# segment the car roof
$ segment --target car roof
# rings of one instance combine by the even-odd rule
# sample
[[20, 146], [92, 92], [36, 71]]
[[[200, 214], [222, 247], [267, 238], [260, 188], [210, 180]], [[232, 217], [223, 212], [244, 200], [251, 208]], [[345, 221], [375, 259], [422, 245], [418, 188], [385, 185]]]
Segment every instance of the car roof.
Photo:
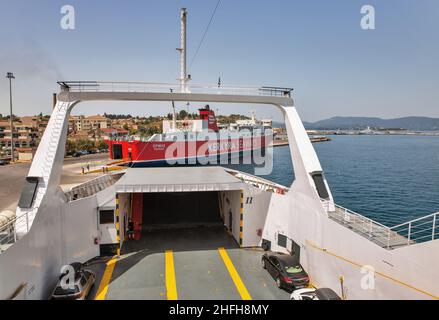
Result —
[[300, 264], [299, 259], [298, 260], [297, 256], [285, 255], [281, 255], [275, 254], [277, 255], [272, 255], [275, 257], [284, 264], [287, 265], [291, 266], [295, 265]]

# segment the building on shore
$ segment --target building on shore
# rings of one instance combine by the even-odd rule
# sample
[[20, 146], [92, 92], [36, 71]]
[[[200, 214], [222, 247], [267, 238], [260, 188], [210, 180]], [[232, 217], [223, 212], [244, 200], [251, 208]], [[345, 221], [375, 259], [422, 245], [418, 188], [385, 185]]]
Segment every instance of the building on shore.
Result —
[[[33, 155], [41, 139], [48, 122], [48, 118], [40, 116], [26, 116], [24, 117], [14, 119], [13, 126], [13, 135], [14, 147], [18, 155], [17, 157], [20, 161], [20, 156], [22, 152], [23, 154], [21, 158], [26, 159], [30, 158], [32, 160]], [[10, 157], [11, 141], [11, 129], [9, 120], [0, 120], [0, 157]]]
[[[13, 140], [14, 138], [14, 148], [21, 148], [36, 147], [38, 144], [47, 125], [48, 121], [47, 119], [39, 117], [22, 117], [14, 121], [13, 125], [14, 129]], [[10, 124], [9, 120], [0, 120], [0, 147], [5, 148], [10, 148], [11, 144], [11, 131]]]
[[112, 123], [111, 119], [101, 115], [97, 115], [87, 116], [80, 115], [76, 116], [69, 116], [69, 133], [75, 133], [83, 131], [89, 131], [110, 128]]
[[129, 131], [124, 129], [108, 128], [103, 128], [105, 129], [100, 129], [100, 137], [105, 140], [109, 140], [113, 138], [121, 138], [127, 136], [129, 133]]
[[[14, 118], [13, 127], [13, 137], [15, 153], [15, 159], [19, 161], [32, 161], [35, 152], [47, 126], [50, 116], [26, 116]], [[99, 115], [85, 116], [83, 115], [69, 116], [68, 137], [72, 140], [82, 140], [82, 139], [95, 141], [105, 139], [111, 135], [121, 136], [129, 132], [123, 129], [114, 131], [111, 127], [112, 121], [107, 117]], [[10, 158], [11, 142], [11, 129], [9, 119], [0, 120], [0, 158]]]

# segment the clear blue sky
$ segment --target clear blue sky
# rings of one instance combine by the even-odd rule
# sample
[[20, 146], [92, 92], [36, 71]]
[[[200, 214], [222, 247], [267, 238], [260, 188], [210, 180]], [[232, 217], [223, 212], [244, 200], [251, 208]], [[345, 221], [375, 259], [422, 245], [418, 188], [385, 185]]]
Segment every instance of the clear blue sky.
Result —
[[[439, 117], [439, 0], [311, 0], [291, 1], [222, 0], [206, 39], [190, 72], [196, 82], [216, 82], [219, 75], [225, 84], [294, 86], [296, 107], [304, 120], [313, 121], [333, 116], [376, 116], [388, 118], [412, 115]], [[86, 80], [175, 82], [179, 72], [178, 55], [174, 48], [179, 46], [179, 8], [188, 7], [188, 57], [190, 61], [218, 0], [163, 1], [139, 0], [122, 1], [116, 0], [38, 0], [0, 0], [0, 99], [0, 113], [9, 114], [7, 71], [14, 71], [15, 113], [21, 115], [28, 114], [49, 113], [51, 108], [51, 93], [57, 91], [56, 80]], [[171, 106], [159, 104], [154, 108], [145, 108], [145, 103], [87, 103], [79, 106], [74, 113], [124, 113], [154, 115], [169, 112]], [[67, 3], [76, 8], [76, 31], [67, 31], [60, 28], [60, 8]], [[360, 8], [366, 4], [374, 5], [376, 12], [376, 30], [365, 31], [360, 28]], [[271, 107], [257, 107], [257, 116], [280, 118], [280, 114]], [[234, 106], [220, 106], [220, 113], [242, 112], [247, 114], [252, 106], [240, 111]]]

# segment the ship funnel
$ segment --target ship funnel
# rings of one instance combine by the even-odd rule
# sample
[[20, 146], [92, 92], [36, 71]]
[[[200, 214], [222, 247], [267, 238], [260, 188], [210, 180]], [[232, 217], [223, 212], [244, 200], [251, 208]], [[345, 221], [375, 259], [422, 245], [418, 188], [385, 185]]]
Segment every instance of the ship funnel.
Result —
[[200, 109], [199, 108], [200, 118], [203, 120], [207, 120], [208, 124], [208, 129], [214, 131], [214, 132], [218, 132], [219, 130], [215, 114], [213, 110], [211, 110], [209, 105], [206, 105], [204, 108]]

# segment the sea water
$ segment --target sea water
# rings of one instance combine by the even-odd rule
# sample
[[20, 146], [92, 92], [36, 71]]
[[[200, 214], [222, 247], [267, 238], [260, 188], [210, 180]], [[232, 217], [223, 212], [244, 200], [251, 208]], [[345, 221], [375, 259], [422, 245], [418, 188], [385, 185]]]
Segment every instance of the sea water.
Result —
[[[388, 226], [392, 226], [432, 213], [439, 211], [439, 136], [377, 135], [337, 135], [331, 137], [332, 141], [313, 144], [320, 161], [336, 203]], [[289, 187], [294, 179], [289, 147], [274, 147], [273, 170], [271, 174], [262, 177]], [[248, 171], [248, 168], [234, 167], [239, 170]]]

